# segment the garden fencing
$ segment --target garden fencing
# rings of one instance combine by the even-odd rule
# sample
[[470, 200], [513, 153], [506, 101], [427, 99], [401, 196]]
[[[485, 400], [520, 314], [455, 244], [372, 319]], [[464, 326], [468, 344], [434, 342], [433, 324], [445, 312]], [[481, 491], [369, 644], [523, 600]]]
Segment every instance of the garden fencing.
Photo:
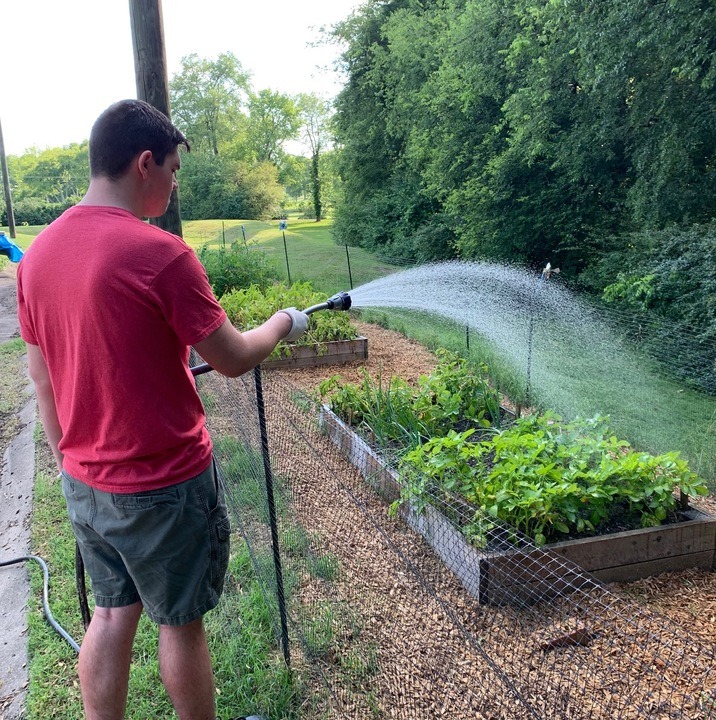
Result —
[[[395, 476], [350, 452], [349, 430], [328, 423], [320, 405], [295, 385], [287, 371], [256, 371], [233, 381], [213, 373], [197, 378], [236, 532], [246, 540], [274, 618], [276, 635], [296, 678], [301, 697], [296, 718], [449, 718], [453, 720], [544, 720], [716, 718], [716, 647], [712, 638], [660, 616], [618, 590], [608, 588], [575, 565], [491, 521], [484, 550], [467, 552], [454, 529], [466, 508], [457, 505], [439, 518], [404, 507], [395, 515], [387, 510], [396, 493]], [[494, 563], [495, 552], [508, 550], [507, 559]]]

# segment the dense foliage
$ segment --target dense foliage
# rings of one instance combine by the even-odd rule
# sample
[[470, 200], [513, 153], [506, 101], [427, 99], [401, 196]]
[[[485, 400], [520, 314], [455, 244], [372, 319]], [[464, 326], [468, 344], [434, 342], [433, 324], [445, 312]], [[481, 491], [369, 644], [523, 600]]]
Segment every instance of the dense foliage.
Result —
[[262, 290], [280, 279], [281, 274], [264, 252], [251, 243], [236, 241], [225, 247], [213, 248], [208, 245], [202, 246], [198, 252], [198, 256], [204, 267], [215, 295], [220, 297], [233, 290], [255, 286]]
[[[220, 298], [220, 302], [232, 323], [241, 330], [248, 330], [261, 324], [276, 312], [284, 308], [293, 307], [303, 310], [326, 301], [326, 296], [316, 292], [309, 282], [295, 283], [289, 287], [281, 283], [275, 283], [262, 288], [256, 285], [240, 289], [231, 290]], [[308, 330], [295, 344], [308, 345], [333, 341], [354, 339], [359, 336], [347, 312], [315, 312], [311, 315]], [[284, 344], [279, 344], [270, 357], [277, 358], [287, 354], [287, 349]]]
[[511, 425], [482, 440], [473, 438], [473, 430], [436, 437], [415, 448], [405, 456], [401, 468], [406, 481], [405, 497], [420, 506], [459, 494], [479, 510], [463, 530], [479, 544], [485, 531], [485, 514], [505, 522], [529, 536], [539, 545], [577, 534], [600, 534], [618, 517], [623, 527], [660, 525], [676, 509], [677, 501], [674, 492], [677, 488], [688, 495], [706, 495], [707, 489], [675, 451], [656, 456], [637, 451], [613, 435], [605, 418], [581, 419], [566, 424], [557, 416], [547, 414], [519, 418]]
[[437, 0], [369, 0], [356, 15], [338, 26], [335, 34], [348, 45], [342, 59], [348, 80], [337, 100], [337, 136], [343, 147], [342, 166], [345, 194], [336, 217], [339, 236], [391, 255], [423, 260], [442, 257], [487, 258], [543, 265], [548, 260], [574, 276], [606, 251], [623, 246], [623, 234], [640, 229], [709, 222], [716, 208], [716, 126], [713, 121], [715, 95], [716, 7], [694, 0], [559, 0]]
[[[63, 147], [42, 150], [32, 149], [21, 156], [11, 156], [7, 158], [12, 191], [15, 224], [39, 225], [49, 223], [81, 198], [87, 188], [89, 181], [89, 169], [88, 142]], [[8, 225], [7, 211], [4, 201], [0, 197], [0, 224]]]
[[619, 315], [631, 329], [631, 338], [687, 383], [711, 394], [716, 394], [716, 221], [706, 224], [680, 228], [670, 227], [660, 231], [645, 231], [630, 235], [626, 244], [603, 255], [583, 274], [583, 280], [597, 288], [602, 288], [605, 301], [618, 310]]
[[336, 129], [341, 148], [343, 195], [334, 218], [338, 240], [359, 244], [390, 257], [421, 261], [455, 258], [495, 260], [541, 268], [548, 262], [561, 269], [563, 281], [576, 283], [598, 295], [617, 282], [605, 295], [630, 314], [638, 307], [627, 301], [646, 281], [649, 295], [638, 309], [652, 326], [647, 349], [698, 388], [716, 393], [716, 342], [714, 338], [713, 278], [716, 274], [716, 124], [713, 119], [716, 102], [716, 6], [696, 0], [470, 0], [371, 0], [333, 31], [347, 45], [341, 60], [348, 80], [336, 101]]

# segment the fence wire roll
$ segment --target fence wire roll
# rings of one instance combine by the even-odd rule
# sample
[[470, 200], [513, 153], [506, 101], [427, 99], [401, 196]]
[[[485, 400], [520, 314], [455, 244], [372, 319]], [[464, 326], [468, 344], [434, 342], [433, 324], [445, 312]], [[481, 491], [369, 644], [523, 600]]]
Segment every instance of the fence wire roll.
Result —
[[292, 669], [307, 687], [300, 712], [302, 718], [450, 718], [454, 720], [629, 720], [633, 718], [706, 720], [716, 718], [716, 645], [606, 587], [580, 568], [490, 518], [487, 544], [479, 550], [466, 544], [457, 530], [467, 509], [459, 503], [419, 512], [404, 504], [392, 514], [388, 508], [400, 491], [400, 478], [359, 446], [349, 430], [331, 418], [315, 400], [293, 385], [287, 372], [272, 370], [260, 373], [273, 490], [282, 584], [277, 585], [265, 468], [254, 373], [232, 381], [212, 372], [197, 379], [236, 531], [245, 538], [274, 620], [277, 641], [283, 637], [281, 617], [285, 613]]

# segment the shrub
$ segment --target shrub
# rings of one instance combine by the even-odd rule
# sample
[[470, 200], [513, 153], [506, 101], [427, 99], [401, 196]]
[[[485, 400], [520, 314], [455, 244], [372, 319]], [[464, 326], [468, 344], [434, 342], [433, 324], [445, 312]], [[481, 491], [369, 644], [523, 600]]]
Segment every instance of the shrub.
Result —
[[[27, 198], [13, 203], [13, 212], [16, 225], [40, 225], [49, 224], [57, 218], [66, 210], [74, 204], [74, 200], [69, 200], [62, 203], [51, 203], [38, 198]], [[8, 220], [7, 211], [5, 208], [0, 216], [0, 225], [8, 225]]]
[[215, 294], [220, 297], [227, 293], [240, 288], [247, 288], [252, 285], [265, 289], [280, 278], [280, 273], [276, 267], [262, 250], [251, 247], [249, 243], [236, 241], [227, 247], [216, 249], [205, 245], [200, 248], [198, 256], [205, 268]]

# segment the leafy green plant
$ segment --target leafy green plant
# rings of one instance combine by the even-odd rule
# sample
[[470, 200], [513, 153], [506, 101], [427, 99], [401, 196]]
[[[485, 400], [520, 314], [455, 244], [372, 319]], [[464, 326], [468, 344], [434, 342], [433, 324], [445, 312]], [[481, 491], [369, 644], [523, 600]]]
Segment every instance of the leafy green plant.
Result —
[[632, 522], [645, 527], [659, 525], [675, 510], [677, 501], [674, 492], [677, 488], [688, 495], [705, 495], [708, 489], [675, 452], [654, 456], [636, 451], [626, 442], [613, 436], [604, 416], [566, 423], [557, 415], [547, 413], [520, 418], [512, 425], [485, 439], [473, 440], [474, 430], [448, 433], [446, 437], [434, 438], [410, 451], [402, 460], [401, 471], [406, 481], [405, 499], [410, 499], [419, 509], [427, 503], [439, 503], [457, 492], [478, 509], [473, 522], [467, 525], [466, 534], [481, 539], [485, 514], [505, 522], [529, 536], [539, 545], [575, 534], [598, 532], [599, 527], [607, 525], [618, 509]]
[[412, 447], [419, 443], [421, 438], [430, 436], [431, 430], [414, 411], [413, 404], [415, 389], [399, 377], [393, 377], [384, 386], [382, 377], [375, 383], [364, 368], [360, 384], [344, 383], [339, 376], [334, 376], [322, 382], [319, 386], [319, 393], [322, 399], [330, 395], [330, 407], [349, 424], [370, 437], [373, 444], [382, 448], [393, 447]]
[[339, 375], [322, 382], [318, 389], [322, 400], [329, 399], [332, 410], [350, 424], [368, 434], [378, 446], [408, 449], [433, 436], [443, 436], [457, 427], [464, 426], [488, 428], [499, 424], [500, 414], [499, 392], [489, 383], [489, 370], [486, 365], [471, 366], [456, 354], [443, 349], [437, 351], [438, 365], [431, 373], [420, 377], [415, 387], [398, 377], [392, 377], [384, 386], [382, 376], [375, 383], [365, 371], [360, 384], [343, 383]]
[[198, 256], [205, 268], [215, 294], [219, 297], [235, 289], [248, 287], [254, 285], [264, 289], [281, 277], [277, 268], [264, 251], [251, 246], [257, 243], [243, 242], [238, 240], [233, 242], [227, 247], [213, 248], [206, 244], [199, 249]]
[[[232, 323], [244, 331], [259, 325], [280, 309], [288, 307], [303, 309], [325, 301], [325, 296], [315, 291], [310, 283], [295, 283], [290, 287], [280, 283], [274, 283], [264, 287], [252, 285], [243, 289], [234, 289], [221, 297], [220, 302]], [[348, 314], [343, 312], [318, 312], [312, 315], [307, 332], [297, 341], [297, 345], [308, 345], [356, 338], [358, 334]], [[285, 345], [281, 345], [272, 353], [271, 357], [278, 357], [288, 352]]]
[[642, 277], [627, 276], [625, 273], [618, 273], [616, 282], [609, 285], [604, 289], [602, 297], [607, 302], [612, 302], [621, 301], [641, 309], [647, 309], [654, 295], [654, 284], [655, 274], [649, 274]]

